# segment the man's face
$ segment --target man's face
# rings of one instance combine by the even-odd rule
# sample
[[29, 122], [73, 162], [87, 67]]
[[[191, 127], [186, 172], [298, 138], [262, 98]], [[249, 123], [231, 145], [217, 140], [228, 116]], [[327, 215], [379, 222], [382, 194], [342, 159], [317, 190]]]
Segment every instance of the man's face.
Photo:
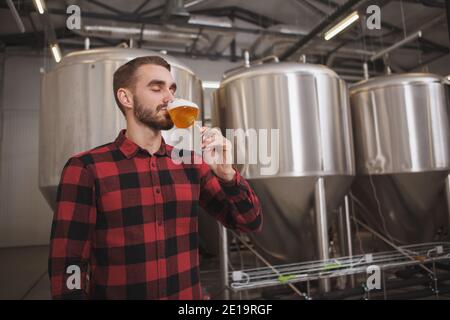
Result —
[[136, 70], [135, 79], [135, 85], [133, 99], [133, 103], [134, 107], [133, 112], [137, 120], [150, 127], [157, 130], [170, 130], [174, 125], [167, 110], [167, 104], [174, 99], [174, 94], [176, 90], [176, 85], [170, 71], [163, 67], [158, 65], [143, 65]]

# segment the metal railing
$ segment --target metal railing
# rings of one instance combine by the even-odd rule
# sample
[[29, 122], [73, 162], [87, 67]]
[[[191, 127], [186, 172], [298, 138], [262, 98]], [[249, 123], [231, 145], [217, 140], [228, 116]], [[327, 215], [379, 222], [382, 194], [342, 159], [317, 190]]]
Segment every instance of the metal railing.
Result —
[[[446, 260], [450, 260], [450, 242], [432, 242], [405, 246], [401, 246], [403, 253], [397, 250], [359, 255], [355, 255], [351, 257], [342, 257], [325, 260], [312, 261], [249, 269], [245, 269], [228, 273], [229, 279], [229, 286], [232, 291], [237, 291], [269, 287], [302, 282], [340, 277], [348, 275], [365, 274], [368, 267], [372, 265], [377, 265], [382, 271], [405, 266], [420, 265]], [[404, 254], [407, 252], [408, 256]]]

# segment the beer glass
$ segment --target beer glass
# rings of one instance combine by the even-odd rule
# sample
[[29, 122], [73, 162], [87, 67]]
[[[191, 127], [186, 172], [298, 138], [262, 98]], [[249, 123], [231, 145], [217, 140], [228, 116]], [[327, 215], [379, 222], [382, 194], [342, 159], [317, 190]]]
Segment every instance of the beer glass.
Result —
[[190, 101], [182, 99], [175, 99], [167, 105], [167, 109], [170, 116], [174, 124], [178, 128], [187, 128], [193, 125], [198, 116], [199, 112], [199, 107], [194, 103]]

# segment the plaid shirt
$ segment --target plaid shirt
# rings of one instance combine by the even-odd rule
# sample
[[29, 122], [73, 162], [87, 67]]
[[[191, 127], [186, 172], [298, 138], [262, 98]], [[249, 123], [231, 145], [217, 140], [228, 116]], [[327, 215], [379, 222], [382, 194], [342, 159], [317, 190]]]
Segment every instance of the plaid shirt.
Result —
[[[170, 157], [173, 147], [163, 141], [160, 148], [153, 156], [126, 137], [123, 129], [114, 142], [74, 156], [68, 160], [63, 170], [57, 194], [57, 202], [52, 225], [49, 262], [52, 298], [127, 299], [202, 299], [199, 277], [198, 236], [198, 211], [200, 206], [227, 227], [244, 232], [260, 231], [262, 224], [261, 206], [258, 199], [249, 185], [237, 171], [234, 179], [228, 183], [215, 176], [206, 163], [195, 164], [194, 157], [200, 157], [190, 150], [191, 164], [176, 164]], [[80, 269], [70, 269], [73, 264]]]

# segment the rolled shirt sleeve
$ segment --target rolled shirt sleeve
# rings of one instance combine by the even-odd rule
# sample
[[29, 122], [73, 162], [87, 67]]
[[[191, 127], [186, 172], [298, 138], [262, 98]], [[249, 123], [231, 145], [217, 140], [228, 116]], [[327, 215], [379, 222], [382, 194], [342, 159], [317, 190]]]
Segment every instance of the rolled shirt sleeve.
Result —
[[225, 227], [243, 232], [259, 232], [262, 228], [262, 211], [259, 199], [245, 179], [240, 174], [236, 169], [235, 176], [231, 181], [225, 181], [216, 176], [206, 163], [203, 162], [200, 166], [200, 178], [201, 182], [200, 201], [200, 206], [206, 210], [211, 215], [221, 222]]

